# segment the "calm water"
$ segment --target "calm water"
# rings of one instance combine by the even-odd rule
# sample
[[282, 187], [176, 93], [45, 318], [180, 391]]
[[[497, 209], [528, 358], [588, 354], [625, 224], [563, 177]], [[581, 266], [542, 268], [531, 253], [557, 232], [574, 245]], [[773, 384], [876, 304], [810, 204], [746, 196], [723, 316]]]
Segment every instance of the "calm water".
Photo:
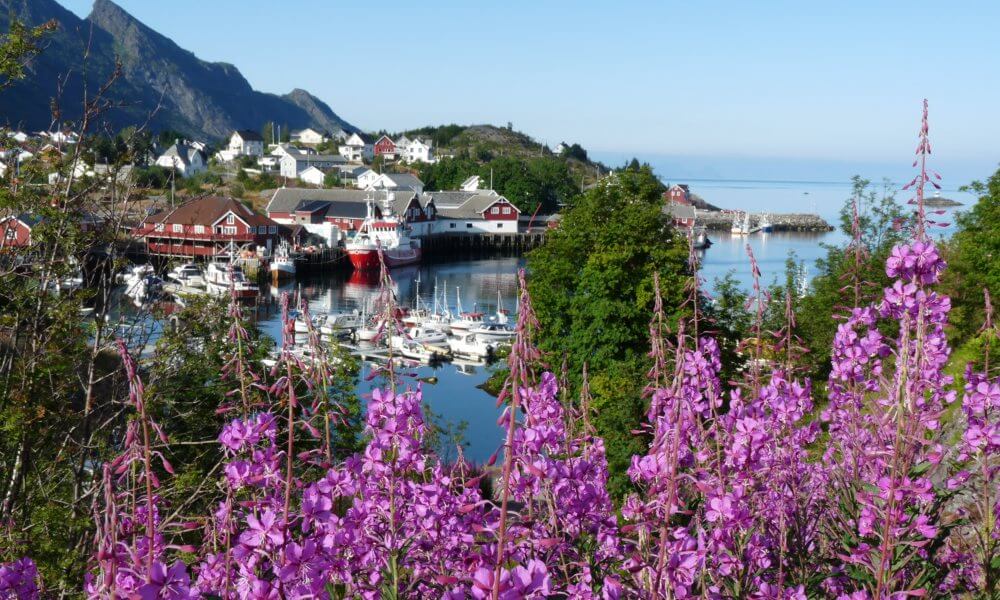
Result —
[[[446, 302], [453, 310], [458, 304], [458, 297], [464, 310], [478, 309], [488, 313], [495, 311], [499, 295], [504, 308], [514, 311], [517, 286], [516, 272], [523, 260], [515, 258], [491, 258], [491, 259], [429, 264], [394, 269], [391, 273], [402, 305], [413, 307], [417, 304], [418, 292], [422, 304], [433, 308], [436, 281], [438, 304]], [[466, 457], [480, 463], [484, 462], [501, 446], [502, 434], [496, 422], [502, 412], [496, 405], [496, 399], [479, 388], [490, 376], [493, 367], [458, 361], [434, 366], [420, 366], [399, 371], [416, 374], [416, 378], [405, 378], [404, 383], [417, 384], [416, 379], [436, 378], [436, 383], [423, 383], [424, 402], [446, 422], [455, 425], [463, 421], [467, 423], [465, 435], [468, 445], [464, 450]], [[312, 314], [360, 309], [378, 293], [378, 280], [353, 273], [335, 272], [303, 279], [269, 291], [268, 300], [276, 307], [268, 315], [263, 314], [259, 324], [261, 330], [276, 339], [280, 338], [280, 312], [276, 310], [277, 300], [281, 293], [299, 291], [307, 300]], [[357, 388], [358, 394], [369, 395], [376, 382], [365, 381], [374, 365], [365, 361]]]

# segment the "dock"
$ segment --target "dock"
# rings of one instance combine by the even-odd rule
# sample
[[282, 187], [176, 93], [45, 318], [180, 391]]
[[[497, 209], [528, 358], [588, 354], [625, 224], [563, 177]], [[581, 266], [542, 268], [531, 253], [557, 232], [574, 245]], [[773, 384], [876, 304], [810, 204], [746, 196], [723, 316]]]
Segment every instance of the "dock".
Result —
[[[805, 213], [768, 213], [768, 219], [771, 223], [773, 232], [827, 232], [835, 230], [827, 221], [817, 214]], [[739, 212], [726, 210], [718, 211], [698, 210], [695, 217], [697, 226], [702, 226], [711, 231], [730, 231], [734, 219]], [[762, 217], [761, 213], [751, 213], [750, 218], [751, 227], [757, 227]]]

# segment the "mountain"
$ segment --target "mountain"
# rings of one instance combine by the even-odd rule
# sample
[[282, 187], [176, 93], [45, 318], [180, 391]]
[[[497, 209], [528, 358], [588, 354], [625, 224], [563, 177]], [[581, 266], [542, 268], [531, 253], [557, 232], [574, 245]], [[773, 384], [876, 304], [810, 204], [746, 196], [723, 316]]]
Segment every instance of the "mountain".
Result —
[[296, 129], [308, 127], [330, 131], [358, 129], [338, 116], [328, 105], [300, 88], [281, 96], [254, 90], [233, 64], [205, 62], [147, 26], [109, 0], [96, 0], [90, 15], [82, 20], [53, 0], [0, 0], [0, 31], [8, 31], [12, 16], [33, 27], [54, 19], [60, 27], [46, 38], [44, 51], [29, 64], [29, 77], [0, 94], [0, 114], [11, 126], [30, 130], [49, 129], [54, 105], [62, 121], [80, 119], [86, 89], [92, 94], [116, 72], [116, 62], [120, 64], [120, 73], [106, 95], [115, 103], [100, 119], [113, 129], [148, 122], [153, 130], [173, 129], [199, 139], [223, 138], [236, 129], [259, 129], [267, 120]]

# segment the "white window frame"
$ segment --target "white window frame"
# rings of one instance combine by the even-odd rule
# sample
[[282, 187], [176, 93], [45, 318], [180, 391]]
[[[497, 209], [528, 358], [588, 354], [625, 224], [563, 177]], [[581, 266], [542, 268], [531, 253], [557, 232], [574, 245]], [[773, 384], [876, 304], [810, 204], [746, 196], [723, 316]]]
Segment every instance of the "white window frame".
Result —
[[158, 232], [163, 232], [164, 230], [164, 224], [162, 223], [156, 223], [154, 226], [154, 230]]
[[195, 225], [194, 228], [194, 233], [197, 234], [203, 234], [205, 233], [205, 229], [204, 225]]
[[225, 226], [223, 229], [223, 234], [226, 235], [236, 235], [237, 233], [237, 228], [234, 226]]
[[511, 214], [511, 210], [510, 207], [505, 206], [504, 208], [503, 206], [502, 213], [505, 215], [507, 215]]
[[271, 234], [276, 234], [277, 232], [277, 226], [269, 226], [268, 228], [268, 232]]
[[6, 239], [11, 240], [16, 240], [17, 236], [17, 227], [7, 227], [6, 232]]
[[228, 214], [226, 218], [226, 225], [230, 225], [234, 224], [235, 220], [235, 218], [233, 214]]
[[172, 232], [175, 233], [183, 233], [183, 225], [178, 223], [174, 223], [176, 224], [172, 224]]
[[500, 208], [495, 206], [491, 208], [491, 214], [495, 215], [499, 215], [500, 213]]

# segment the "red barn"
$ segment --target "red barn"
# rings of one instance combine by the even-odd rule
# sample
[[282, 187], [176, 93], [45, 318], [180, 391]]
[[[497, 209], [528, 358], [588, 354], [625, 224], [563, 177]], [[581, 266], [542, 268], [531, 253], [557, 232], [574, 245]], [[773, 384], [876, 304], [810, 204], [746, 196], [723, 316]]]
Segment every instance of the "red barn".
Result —
[[271, 251], [278, 243], [282, 232], [278, 223], [269, 218], [254, 211], [239, 201], [231, 198], [215, 196], [210, 196], [187, 202], [173, 209], [165, 210], [148, 216], [136, 230], [134, 235], [145, 239], [150, 253], [171, 256], [209, 257], [228, 252], [231, 246], [236, 250], [255, 250], [259, 245]]
[[397, 152], [397, 150], [395, 142], [387, 136], [383, 135], [374, 145], [374, 154], [377, 156], [382, 156], [387, 159], [395, 159]]
[[0, 219], [0, 249], [5, 248], [22, 248], [30, 246], [31, 242], [31, 234], [32, 228], [41, 220], [37, 217], [25, 214], [14, 216], [8, 216]]

